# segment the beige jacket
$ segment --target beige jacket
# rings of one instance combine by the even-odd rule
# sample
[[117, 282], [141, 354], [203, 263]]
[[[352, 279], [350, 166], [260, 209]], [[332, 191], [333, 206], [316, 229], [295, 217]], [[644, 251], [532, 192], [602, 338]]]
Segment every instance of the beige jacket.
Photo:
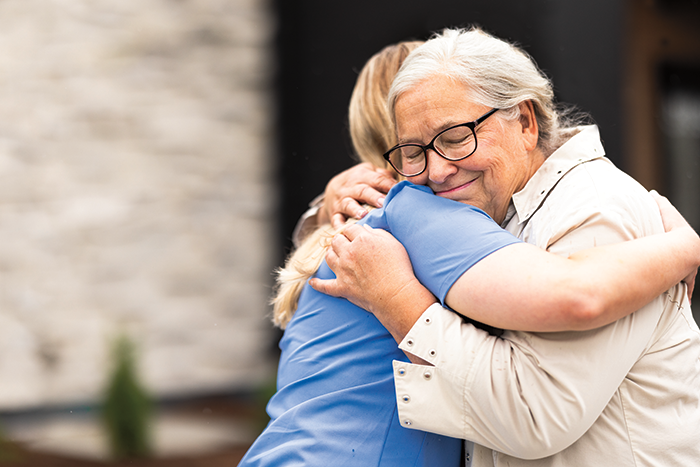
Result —
[[[682, 283], [633, 314], [607, 326], [587, 332], [532, 333], [508, 331], [496, 338], [462, 321], [459, 316], [436, 305], [427, 310], [399, 347], [435, 365], [431, 367], [394, 361], [395, 379], [400, 421], [407, 427], [467, 439], [467, 466], [700, 466], [700, 332], [693, 318]], [[596, 126], [585, 127], [550, 157], [513, 201], [505, 227], [523, 240], [564, 256], [582, 249], [664, 232], [657, 206], [645, 189], [606, 160]]]

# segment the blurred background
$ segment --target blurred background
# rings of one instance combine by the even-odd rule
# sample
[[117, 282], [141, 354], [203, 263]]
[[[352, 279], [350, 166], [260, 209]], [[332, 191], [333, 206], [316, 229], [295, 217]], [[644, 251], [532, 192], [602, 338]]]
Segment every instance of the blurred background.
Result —
[[338, 2], [315, 0], [0, 0], [0, 420], [13, 438], [30, 440], [39, 428], [12, 431], [26, 420], [54, 414], [93, 414], [101, 405], [114, 363], [110, 348], [120, 335], [134, 342], [138, 379], [160, 405], [216, 397], [248, 402], [268, 393], [274, 383], [279, 333], [269, 324], [272, 271], [291, 249], [291, 233], [298, 218], [333, 175], [355, 163], [347, 130], [347, 107], [355, 78], [366, 60], [385, 45], [407, 39], [424, 39], [444, 27], [479, 25], [495, 35], [520, 44], [553, 80], [558, 99], [591, 113], [600, 128], [608, 156], [645, 186], [668, 196], [696, 229], [700, 230], [700, 8], [698, 0], [491, 0], [398, 0]]

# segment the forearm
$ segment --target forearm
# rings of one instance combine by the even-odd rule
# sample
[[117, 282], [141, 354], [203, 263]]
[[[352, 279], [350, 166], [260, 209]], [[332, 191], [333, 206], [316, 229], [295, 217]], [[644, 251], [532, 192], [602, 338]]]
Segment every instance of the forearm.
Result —
[[502, 329], [544, 332], [573, 329], [576, 316], [584, 314], [584, 309], [591, 305], [585, 292], [591, 291], [576, 281], [582, 268], [574, 266], [574, 262], [550, 253], [532, 245], [522, 243], [508, 246], [489, 255], [463, 274], [452, 286], [446, 296], [446, 304], [455, 311], [479, 322]]
[[637, 310], [680, 281], [700, 263], [700, 239], [691, 227], [682, 227], [667, 233], [580, 251], [565, 259], [528, 244], [511, 245], [485, 258], [460, 277], [447, 294], [446, 303], [457, 312], [483, 323], [504, 329], [544, 332], [593, 329], [615, 321]]
[[623, 243], [580, 251], [571, 255], [570, 260], [576, 265], [573, 269], [572, 284], [579, 284], [581, 297], [594, 304], [572, 322], [573, 329], [590, 329], [610, 323], [640, 308], [679, 282], [691, 272], [700, 266], [700, 239], [695, 231], [689, 226], [675, 229], [668, 233], [651, 236]]
[[[394, 338], [397, 343], [401, 343], [405, 337], [421, 316], [429, 307], [437, 302], [436, 298], [424, 287], [416, 280], [408, 284], [396, 294], [381, 301], [371, 311]], [[428, 364], [426, 361], [408, 352], [407, 355], [412, 362], [416, 364]]]

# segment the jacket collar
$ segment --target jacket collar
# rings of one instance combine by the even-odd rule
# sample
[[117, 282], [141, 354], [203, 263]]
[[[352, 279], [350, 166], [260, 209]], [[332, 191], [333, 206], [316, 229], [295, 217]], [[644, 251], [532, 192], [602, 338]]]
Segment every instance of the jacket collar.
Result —
[[520, 224], [527, 221], [537, 210], [542, 204], [545, 199], [566, 173], [579, 165], [592, 160], [603, 158], [605, 154], [600, 138], [598, 127], [594, 125], [576, 127], [575, 134], [547, 158], [543, 164], [531, 178], [522, 190], [514, 194], [504, 225], [511, 219], [513, 215], [517, 212]]

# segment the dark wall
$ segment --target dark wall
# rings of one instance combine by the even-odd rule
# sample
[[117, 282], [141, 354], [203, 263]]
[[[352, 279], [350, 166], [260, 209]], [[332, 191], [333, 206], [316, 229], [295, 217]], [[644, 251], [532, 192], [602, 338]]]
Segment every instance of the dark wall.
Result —
[[322, 192], [328, 180], [335, 174], [353, 164], [346, 115], [350, 95], [358, 72], [369, 57], [386, 45], [403, 40], [428, 38], [431, 32], [445, 28], [477, 24], [491, 33], [519, 44], [533, 56], [545, 73], [553, 79], [557, 98], [591, 113], [600, 127], [608, 154], [623, 170], [620, 102], [622, 15], [622, 0], [532, 0], [528, 1], [406, 0], [357, 0], [350, 2], [334, 2], [326, 0], [275, 0], [278, 22], [277, 50], [279, 67], [277, 77], [279, 176], [281, 207], [280, 255], [289, 250], [291, 233], [297, 220], [313, 197]]

